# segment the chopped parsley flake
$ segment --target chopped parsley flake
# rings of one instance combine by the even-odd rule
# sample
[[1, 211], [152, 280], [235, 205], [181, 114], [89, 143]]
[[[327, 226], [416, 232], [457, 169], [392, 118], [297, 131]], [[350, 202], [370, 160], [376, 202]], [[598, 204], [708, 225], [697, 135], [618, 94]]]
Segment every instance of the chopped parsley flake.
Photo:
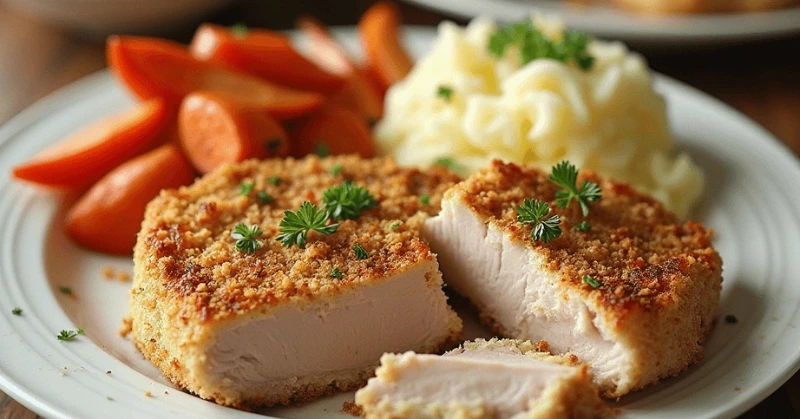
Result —
[[245, 196], [249, 196], [255, 187], [256, 186], [252, 183], [244, 183], [240, 184], [240, 195]]
[[322, 158], [330, 156], [329, 155], [329, 149], [327, 145], [323, 143], [317, 143], [316, 147], [315, 148], [315, 153], [318, 157], [322, 157]]
[[577, 224], [576, 225], [576, 226], [579, 230], [584, 232], [588, 232], [591, 230], [591, 226], [588, 222], [584, 221], [582, 221]]
[[530, 19], [521, 22], [509, 24], [502, 27], [490, 37], [488, 47], [490, 54], [499, 59], [503, 57], [507, 49], [512, 46], [518, 47], [522, 66], [538, 59], [552, 59], [566, 63], [573, 62], [580, 68], [588, 71], [594, 63], [594, 57], [589, 55], [587, 48], [592, 38], [586, 33], [574, 31], [566, 31], [559, 41], [549, 38], [536, 28]]
[[589, 285], [590, 286], [594, 289], [600, 288], [601, 284], [601, 283], [591, 276], [587, 275], [583, 275], [582, 282]]
[[273, 197], [264, 191], [261, 191], [257, 193], [257, 197], [261, 203], [268, 204], [273, 202], [274, 201], [274, 197]]
[[437, 95], [443, 99], [444, 100], [448, 102], [450, 101], [453, 93], [453, 89], [451, 87], [443, 85], [440, 85], [437, 90]]
[[266, 144], [267, 148], [271, 155], [276, 155], [280, 148], [283, 141], [279, 138], [269, 140]]
[[430, 205], [430, 199], [428, 195], [426, 193], [425, 195], [421, 195], [419, 198], [419, 201], [424, 205]]
[[18, 316], [20, 316], [23, 312], [23, 310], [22, 309], [17, 307], [17, 308], [12, 309], [12, 314]]
[[68, 295], [72, 295], [73, 293], [72, 289], [69, 287], [65, 286], [61, 286], [60, 288], [59, 286], [59, 291], [63, 294]]
[[397, 230], [400, 226], [401, 223], [399, 222], [395, 222], [390, 226], [392, 230]]
[[360, 260], [366, 259], [369, 257], [368, 253], [363, 247], [360, 243], [356, 243], [353, 248], [353, 250], [357, 259]]
[[342, 167], [340, 164], [335, 164], [331, 169], [331, 174], [333, 177], [337, 177], [341, 173]]
[[336, 279], [342, 278], [343, 275], [341, 271], [337, 268], [333, 268], [330, 273], [330, 277], [333, 278], [338, 278]]
[[62, 330], [57, 337], [58, 340], [63, 341], [68, 341], [72, 340], [79, 335], [78, 334], [78, 333], [74, 331], [68, 330]]
[[268, 183], [275, 186], [279, 185], [282, 183], [282, 179], [280, 177], [276, 176], [272, 176], [268, 179]]
[[243, 23], [238, 23], [231, 25], [230, 28], [229, 28], [231, 32], [235, 37], [240, 39], [245, 37], [248, 35], [249, 31], [248, 26]]

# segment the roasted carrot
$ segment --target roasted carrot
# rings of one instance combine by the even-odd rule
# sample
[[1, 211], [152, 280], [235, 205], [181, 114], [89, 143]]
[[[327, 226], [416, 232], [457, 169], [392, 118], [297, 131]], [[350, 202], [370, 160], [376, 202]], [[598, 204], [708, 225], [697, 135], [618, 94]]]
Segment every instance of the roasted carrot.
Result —
[[347, 78], [347, 83], [337, 92], [330, 97], [332, 102], [346, 107], [361, 113], [368, 123], [376, 121], [382, 117], [383, 105], [383, 94], [373, 87], [364, 71], [358, 67], [344, 49], [331, 35], [326, 29], [323, 24], [313, 18], [305, 17], [298, 20], [297, 27], [309, 40], [309, 57], [322, 67], [332, 73], [341, 75]]
[[291, 154], [295, 157], [301, 157], [309, 154], [316, 153], [321, 155], [358, 154], [364, 157], [373, 157], [376, 153], [375, 146], [369, 129], [363, 118], [357, 113], [344, 107], [332, 104], [328, 104], [311, 115], [298, 126], [291, 139]]
[[80, 245], [98, 252], [125, 255], [130, 254], [134, 246], [148, 202], [157, 196], [162, 189], [176, 188], [190, 183], [193, 179], [194, 173], [190, 165], [177, 146], [168, 144], [123, 163], [100, 180], [80, 198], [68, 212], [66, 219], [66, 233]]
[[194, 91], [214, 91], [227, 96], [234, 97], [279, 118], [289, 118], [304, 115], [320, 106], [324, 99], [320, 94], [295, 90], [277, 85], [248, 75], [242, 74], [196, 59], [181, 45], [170, 41], [153, 38], [137, 37], [114, 37], [109, 38], [107, 45], [107, 55], [110, 66], [117, 76], [138, 96], [143, 99], [155, 97], [162, 98], [171, 105], [177, 106], [184, 97]]
[[181, 106], [178, 119], [179, 133], [182, 147], [193, 164], [201, 173], [208, 173], [224, 163], [233, 163], [252, 158], [281, 157], [288, 155], [288, 136], [279, 123], [264, 113], [212, 92], [197, 92], [186, 97]]
[[155, 141], [165, 122], [168, 114], [166, 106], [161, 100], [154, 99], [142, 103], [130, 110], [100, 121], [76, 133], [64, 140], [42, 151], [26, 162], [13, 169], [13, 175], [18, 179], [25, 180], [48, 186], [71, 188], [87, 186], [101, 177], [113, 168], [146, 148]]
[[400, 14], [394, 3], [383, 1], [370, 7], [361, 18], [358, 26], [368, 63], [375, 70], [383, 84], [384, 90], [393, 84], [402, 79], [408, 74], [413, 66], [413, 62], [405, 50], [401, 42], [399, 33], [400, 25]]
[[242, 34], [234, 33], [228, 28], [210, 24], [204, 24], [198, 28], [190, 46], [190, 51], [195, 58], [215, 63], [265, 80], [279, 85], [302, 90], [330, 93], [337, 91], [345, 84], [345, 78], [324, 70], [298, 52], [294, 47], [290, 39], [283, 35], [262, 29], [250, 29]]

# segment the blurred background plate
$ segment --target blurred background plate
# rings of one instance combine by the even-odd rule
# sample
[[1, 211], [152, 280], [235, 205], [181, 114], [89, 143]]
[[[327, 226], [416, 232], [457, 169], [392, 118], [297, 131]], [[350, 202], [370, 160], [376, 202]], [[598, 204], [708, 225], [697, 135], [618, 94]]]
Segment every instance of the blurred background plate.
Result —
[[599, 37], [619, 39], [640, 46], [666, 46], [683, 47], [742, 42], [784, 37], [800, 32], [800, 7], [753, 13], [678, 15], [644, 15], [625, 11], [611, 5], [600, 3], [583, 5], [563, 0], [406, 0], [406, 1], [456, 16], [465, 18], [488, 16], [503, 22], [517, 21], [535, 11], [559, 15], [571, 29], [589, 32]]

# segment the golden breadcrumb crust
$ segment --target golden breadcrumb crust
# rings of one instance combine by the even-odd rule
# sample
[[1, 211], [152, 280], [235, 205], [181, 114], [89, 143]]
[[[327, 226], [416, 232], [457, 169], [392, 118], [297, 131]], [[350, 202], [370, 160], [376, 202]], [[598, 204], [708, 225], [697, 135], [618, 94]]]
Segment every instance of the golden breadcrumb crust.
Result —
[[[606, 326], [604, 337], [619, 341], [634, 351], [633, 367], [627, 382], [602, 388], [606, 397], [617, 397], [663, 378], [675, 375], [702, 359], [702, 345], [711, 328], [714, 314], [718, 306], [722, 280], [722, 260], [711, 244], [711, 233], [695, 222], [683, 222], [652, 198], [636, 191], [627, 184], [602, 178], [591, 172], [581, 171], [577, 183], [588, 180], [599, 183], [603, 198], [592, 204], [589, 215], [584, 219], [577, 204], [573, 202], [566, 210], [555, 205], [554, 197], [557, 186], [548, 180], [549, 174], [539, 169], [494, 161], [490, 166], [457, 185], [446, 193], [445, 199], [458, 199], [487, 224], [492, 224], [507, 235], [512, 242], [526, 246], [543, 260], [545, 269], [558, 278], [560, 287], [585, 300]], [[516, 207], [531, 197], [549, 203], [552, 213], [561, 216], [562, 236], [546, 243], [531, 240], [532, 225], [517, 223]], [[479, 302], [473, 301], [481, 313], [481, 320], [502, 336], [513, 337], [485, 311]], [[582, 280], [586, 274], [599, 282], [597, 290]], [[580, 231], [575, 225], [585, 220], [592, 226], [589, 232]]]
[[[130, 309], [132, 339], [139, 350], [176, 385], [217, 403], [243, 408], [267, 405], [301, 403], [338, 391], [351, 390], [363, 385], [375, 369], [373, 365], [338, 376], [334, 380], [305, 377], [310, 381], [276, 392], [272, 391], [246, 396], [222, 392], [200, 375], [205, 357], [204, 350], [213, 337], [213, 331], [232, 322], [263, 315], [283, 304], [307, 304], [318, 299], [330, 299], [401, 273], [414, 266], [435, 260], [429, 248], [418, 236], [419, 225], [427, 216], [439, 212], [442, 193], [460, 179], [440, 167], [425, 171], [400, 168], [390, 159], [363, 159], [353, 156], [344, 157], [251, 161], [226, 166], [179, 190], [165, 191], [149, 204], [134, 252], [134, 279]], [[284, 211], [297, 209], [306, 200], [321, 206], [322, 191], [346, 180], [367, 188], [377, 201], [377, 207], [363, 212], [357, 220], [343, 220], [335, 234], [327, 236], [311, 233], [305, 248], [285, 248], [275, 239]], [[250, 255], [235, 250], [231, 232], [237, 223], [258, 224], [263, 232], [261, 249]], [[419, 351], [436, 351], [452, 348], [461, 330], [460, 321], [452, 311], [445, 341]], [[370, 256], [358, 261], [352, 249], [355, 243], [361, 244]], [[244, 183], [255, 184], [249, 196], [240, 195], [240, 185]], [[269, 203], [261, 203], [256, 194], [263, 190], [275, 199]], [[428, 281], [432, 287], [442, 287], [438, 273]], [[329, 277], [333, 267], [340, 270], [342, 278]], [[420, 199], [424, 194], [430, 199], [426, 205]], [[334, 175], [333, 167], [342, 168]]]
[[[135, 251], [135, 262], [143, 267], [141, 274], [151, 278], [160, 278], [162, 297], [180, 305], [181, 317], [196, 322], [218, 320], [291, 301], [303, 301], [340, 292], [356, 285], [382, 279], [404, 270], [409, 266], [433, 258], [428, 246], [418, 238], [416, 227], [425, 216], [439, 212], [442, 193], [459, 179], [440, 167], [425, 171], [400, 168], [390, 159], [362, 159], [352, 156], [321, 159], [312, 156], [301, 160], [282, 160], [250, 161], [224, 167], [199, 180], [189, 187], [163, 192], [148, 207]], [[326, 236], [312, 232], [304, 249], [294, 246], [288, 249], [275, 240], [285, 210], [296, 211], [305, 200], [322, 207], [321, 198], [324, 190], [346, 180], [367, 188], [379, 203], [377, 207], [363, 212], [357, 220], [342, 220], [336, 233]], [[263, 247], [251, 255], [237, 251], [231, 233], [238, 223], [260, 225]], [[358, 242], [369, 254], [368, 259], [358, 260], [352, 248]], [[255, 194], [264, 190], [275, 200], [267, 204], [261, 203]], [[240, 187], [245, 182], [256, 186], [249, 196], [241, 196]], [[335, 267], [343, 273], [342, 278], [331, 278], [330, 273]], [[336, 164], [342, 168], [336, 177], [331, 172]], [[429, 204], [423, 204], [419, 198], [424, 195], [429, 196]], [[274, 175], [281, 180], [276, 186], [269, 181]]]

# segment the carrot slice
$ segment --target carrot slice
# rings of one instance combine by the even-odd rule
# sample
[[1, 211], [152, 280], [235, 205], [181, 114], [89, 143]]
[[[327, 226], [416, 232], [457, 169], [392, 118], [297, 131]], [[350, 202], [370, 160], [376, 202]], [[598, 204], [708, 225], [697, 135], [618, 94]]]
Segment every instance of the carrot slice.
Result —
[[142, 103], [130, 110], [100, 121], [84, 129], [53, 146], [42, 151], [26, 162], [13, 169], [13, 175], [18, 179], [34, 182], [42, 185], [66, 188], [75, 188], [88, 185], [101, 177], [114, 167], [148, 147], [157, 137], [168, 116], [167, 108], [162, 101], [153, 99]]
[[140, 228], [148, 202], [157, 196], [162, 189], [175, 188], [188, 184], [193, 180], [194, 172], [186, 159], [175, 145], [168, 144], [137, 157], [119, 166], [96, 183], [68, 212], [66, 218], [66, 232], [75, 241], [85, 247], [98, 252], [125, 255], [130, 254], [136, 242], [136, 235]]
[[288, 136], [279, 123], [264, 113], [241, 104], [212, 92], [197, 92], [186, 97], [181, 106], [178, 119], [179, 133], [182, 146], [193, 165], [202, 173], [208, 173], [224, 163], [233, 163], [252, 158], [281, 157], [288, 155]]
[[374, 88], [362, 69], [358, 68], [344, 49], [329, 33], [322, 23], [311, 17], [303, 17], [297, 21], [297, 28], [309, 39], [309, 57], [322, 67], [333, 73], [347, 77], [347, 82], [344, 87], [330, 97], [331, 102], [359, 112], [369, 124], [381, 119], [383, 110], [383, 93]]
[[191, 54], [197, 59], [211, 62], [284, 86], [297, 89], [329, 93], [337, 91], [344, 85], [346, 80], [342, 77], [324, 70], [298, 52], [286, 36], [261, 29], [249, 29], [246, 34], [240, 35], [235, 34], [225, 27], [209, 24], [204, 24], [198, 28], [190, 46]]
[[374, 68], [383, 84], [384, 89], [404, 78], [410, 71], [413, 66], [413, 62], [403, 47], [399, 37], [400, 21], [400, 15], [396, 6], [390, 2], [382, 1], [370, 7], [362, 17], [358, 25], [363, 47], [365, 51], [369, 65]]
[[107, 54], [110, 66], [119, 78], [138, 96], [143, 99], [158, 97], [162, 98], [170, 104], [177, 106], [184, 97], [193, 91], [208, 90], [236, 98], [279, 118], [287, 118], [301, 116], [320, 106], [324, 99], [320, 94], [312, 92], [304, 92], [276, 85], [254, 77], [229, 70], [195, 59], [182, 45], [169, 41], [154, 38], [138, 37], [122, 37], [112, 36], [107, 43]]
[[317, 111], [299, 126], [293, 135], [291, 143], [292, 156], [299, 157], [314, 153], [325, 155], [351, 154], [355, 153], [365, 157], [374, 157], [376, 153], [375, 146], [369, 129], [365, 121], [358, 113], [343, 107], [330, 104]]

